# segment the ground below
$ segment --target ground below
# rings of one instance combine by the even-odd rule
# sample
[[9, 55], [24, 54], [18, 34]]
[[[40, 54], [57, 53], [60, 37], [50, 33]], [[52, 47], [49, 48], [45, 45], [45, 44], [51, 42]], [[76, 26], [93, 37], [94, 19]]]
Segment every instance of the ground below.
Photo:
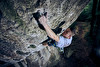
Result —
[[76, 24], [76, 26], [78, 30], [78, 34], [73, 37], [73, 39], [72, 44], [68, 47], [66, 47], [64, 53], [62, 54], [61, 52], [61, 61], [59, 61], [59, 63], [54, 67], [96, 67], [96, 65], [93, 61], [90, 56], [92, 49], [92, 45], [91, 40], [89, 36], [90, 24], [90, 22], [75, 22]]

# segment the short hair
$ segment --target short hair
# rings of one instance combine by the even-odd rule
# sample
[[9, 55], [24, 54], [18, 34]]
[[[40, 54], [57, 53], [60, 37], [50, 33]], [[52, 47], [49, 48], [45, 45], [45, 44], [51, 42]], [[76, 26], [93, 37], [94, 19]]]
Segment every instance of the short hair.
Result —
[[69, 26], [70, 30], [72, 31], [73, 35], [77, 35], [78, 34], [78, 30], [79, 30], [77, 26], [76, 27], [77, 23], [75, 22]]
[[73, 36], [78, 34], [78, 28], [76, 27], [72, 27], [74, 28], [70, 28], [72, 32]]

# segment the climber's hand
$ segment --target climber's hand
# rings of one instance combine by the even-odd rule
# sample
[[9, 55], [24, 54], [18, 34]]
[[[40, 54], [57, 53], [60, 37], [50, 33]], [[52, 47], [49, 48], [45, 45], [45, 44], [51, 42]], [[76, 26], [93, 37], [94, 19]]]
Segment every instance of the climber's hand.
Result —
[[47, 18], [45, 16], [41, 16], [39, 19], [39, 22], [43, 25], [47, 23]]

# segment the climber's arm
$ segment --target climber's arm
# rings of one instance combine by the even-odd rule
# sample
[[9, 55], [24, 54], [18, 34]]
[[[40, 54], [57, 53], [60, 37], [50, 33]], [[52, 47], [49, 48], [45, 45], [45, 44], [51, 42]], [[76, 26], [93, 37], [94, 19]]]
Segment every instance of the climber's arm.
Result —
[[40, 22], [44, 27], [46, 31], [48, 36], [58, 42], [59, 41], [59, 37], [54, 33], [48, 25], [47, 22], [47, 18], [44, 16], [42, 16], [42, 18], [41, 16], [39, 20]]

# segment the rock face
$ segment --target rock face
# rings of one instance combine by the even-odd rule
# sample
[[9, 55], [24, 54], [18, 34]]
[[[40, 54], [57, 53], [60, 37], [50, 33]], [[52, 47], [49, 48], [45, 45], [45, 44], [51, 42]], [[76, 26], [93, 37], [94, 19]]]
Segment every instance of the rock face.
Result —
[[7, 62], [16, 63], [14, 62], [19, 62], [24, 60], [26, 61], [28, 66], [31, 67], [35, 66], [36, 67], [35, 65], [37, 65], [37, 67], [42, 66], [50, 66], [50, 64], [54, 62], [56, 63], [59, 59], [59, 54], [56, 48], [52, 47], [47, 47], [47, 48], [43, 46], [42, 45], [41, 43], [48, 38], [46, 33], [41, 26], [37, 21], [37, 20], [34, 16], [38, 15], [36, 13], [39, 9], [43, 14], [43, 12], [47, 12], [48, 14], [48, 22], [47, 22], [50, 27], [59, 35], [62, 33], [62, 30], [68, 28], [77, 18], [82, 11], [85, 6], [89, 3], [89, 0], [54, 0], [1, 0], [0, 3], [0, 60]]

